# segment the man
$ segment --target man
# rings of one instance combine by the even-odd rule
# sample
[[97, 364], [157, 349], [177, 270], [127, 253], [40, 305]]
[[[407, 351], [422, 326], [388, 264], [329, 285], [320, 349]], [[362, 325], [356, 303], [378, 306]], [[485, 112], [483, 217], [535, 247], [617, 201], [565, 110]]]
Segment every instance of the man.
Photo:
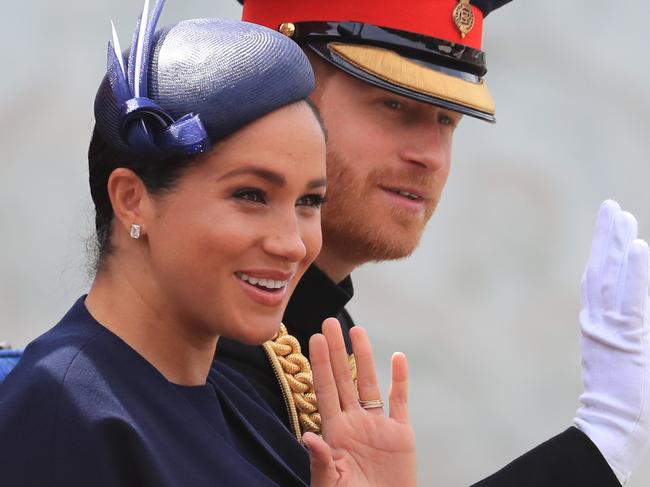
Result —
[[[319, 331], [324, 317], [337, 316], [347, 331], [354, 323], [344, 307], [353, 295], [350, 273], [363, 263], [406, 257], [416, 248], [425, 225], [437, 205], [449, 171], [453, 131], [463, 114], [494, 122], [494, 105], [483, 79], [486, 71], [484, 53], [480, 51], [483, 17], [510, 0], [451, 0], [399, 2], [362, 0], [301, 1], [283, 0], [245, 0], [243, 19], [278, 29], [302, 45], [312, 62], [318, 82], [313, 96], [328, 129], [328, 202], [322, 209], [323, 251], [301, 281], [288, 306], [279, 338], [259, 349], [222, 340], [216, 357], [244, 373], [297, 437], [305, 430], [319, 430], [318, 417], [310, 386], [308, 365], [300, 353], [307, 354], [309, 337]], [[643, 423], [632, 433], [624, 428], [618, 432], [577, 419], [580, 429], [572, 427], [476, 485], [559, 486], [564, 485], [614, 486], [626, 480], [648, 434]], [[615, 352], [595, 365], [603, 368], [621, 365]], [[610, 444], [628, 444], [624, 460], [611, 453]], [[605, 205], [600, 220], [612, 221], [618, 209]], [[615, 387], [597, 390], [608, 398], [617, 399]], [[647, 346], [637, 358], [647, 360]], [[591, 370], [593, 376], [605, 370]]]

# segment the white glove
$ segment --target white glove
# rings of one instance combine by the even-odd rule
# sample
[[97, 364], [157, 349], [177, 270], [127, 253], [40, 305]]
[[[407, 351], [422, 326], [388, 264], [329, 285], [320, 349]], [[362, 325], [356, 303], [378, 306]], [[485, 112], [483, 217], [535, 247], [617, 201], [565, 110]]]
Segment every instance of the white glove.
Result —
[[588, 436], [601, 452], [621, 483], [625, 483], [641, 458], [650, 436], [650, 346], [648, 340], [650, 301], [648, 296], [649, 278], [649, 252], [647, 243], [637, 238], [637, 221], [630, 213], [622, 211], [616, 202], [608, 200], [601, 205], [589, 260], [581, 284], [582, 307], [580, 312], [583, 392], [580, 398], [581, 406], [574, 421], [575, 425]]

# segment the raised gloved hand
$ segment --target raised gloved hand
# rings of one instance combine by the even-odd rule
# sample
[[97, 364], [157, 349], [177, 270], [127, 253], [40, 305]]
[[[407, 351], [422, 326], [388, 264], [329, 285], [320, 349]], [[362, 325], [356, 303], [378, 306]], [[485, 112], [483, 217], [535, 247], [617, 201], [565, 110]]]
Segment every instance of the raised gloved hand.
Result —
[[583, 393], [580, 398], [581, 406], [574, 421], [575, 425], [587, 435], [599, 449], [622, 484], [628, 480], [630, 474], [640, 460], [650, 437], [650, 346], [648, 339], [650, 304], [648, 295], [649, 279], [649, 252], [647, 243], [637, 238], [637, 222], [630, 213], [622, 211], [616, 202], [608, 200], [601, 205], [589, 260], [581, 284], [582, 307], [580, 312], [581, 334]]

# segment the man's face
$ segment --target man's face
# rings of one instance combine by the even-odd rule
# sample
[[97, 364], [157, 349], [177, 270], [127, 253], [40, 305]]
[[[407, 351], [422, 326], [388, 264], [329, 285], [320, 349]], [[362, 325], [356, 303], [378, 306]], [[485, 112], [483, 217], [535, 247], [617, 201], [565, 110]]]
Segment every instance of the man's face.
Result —
[[322, 211], [323, 250], [355, 265], [367, 262], [402, 258], [411, 254], [417, 246], [427, 222], [436, 207], [449, 173], [453, 132], [461, 118], [460, 114], [393, 94], [336, 70], [318, 83], [314, 96], [328, 130], [328, 154], [327, 158], [328, 200]]

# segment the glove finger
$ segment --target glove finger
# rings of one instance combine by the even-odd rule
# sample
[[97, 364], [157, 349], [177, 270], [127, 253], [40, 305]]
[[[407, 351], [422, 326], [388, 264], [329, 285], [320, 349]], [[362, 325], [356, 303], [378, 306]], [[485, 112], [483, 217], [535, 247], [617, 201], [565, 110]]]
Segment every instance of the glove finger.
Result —
[[631, 323], [635, 323], [639, 326], [643, 325], [643, 319], [648, 300], [649, 274], [649, 250], [648, 245], [644, 240], [636, 239], [631, 244], [628, 253], [628, 262], [626, 268], [623, 287], [624, 292], [621, 298], [620, 309], [621, 315], [632, 319]]
[[597, 217], [596, 226], [593, 240], [591, 250], [589, 262], [594, 264], [595, 268], [600, 268], [604, 260], [607, 243], [607, 238], [614, 222], [614, 218], [621, 210], [620, 204], [613, 200], [605, 200], [600, 206]]
[[638, 225], [636, 220], [632, 214], [628, 212], [623, 211], [616, 214], [614, 221], [614, 226], [610, 238], [610, 243], [608, 247], [603, 267], [602, 276], [602, 305], [604, 313], [618, 310], [619, 291], [622, 291], [622, 285], [621, 280], [624, 276], [624, 271], [626, 264], [628, 250], [631, 243], [636, 237]]
[[588, 262], [581, 284], [581, 294], [583, 307], [587, 307], [588, 303], [600, 307], [601, 281], [601, 275], [614, 222], [614, 218], [621, 210], [619, 204], [612, 200], [606, 200], [601, 205], [598, 213], [595, 230]]

